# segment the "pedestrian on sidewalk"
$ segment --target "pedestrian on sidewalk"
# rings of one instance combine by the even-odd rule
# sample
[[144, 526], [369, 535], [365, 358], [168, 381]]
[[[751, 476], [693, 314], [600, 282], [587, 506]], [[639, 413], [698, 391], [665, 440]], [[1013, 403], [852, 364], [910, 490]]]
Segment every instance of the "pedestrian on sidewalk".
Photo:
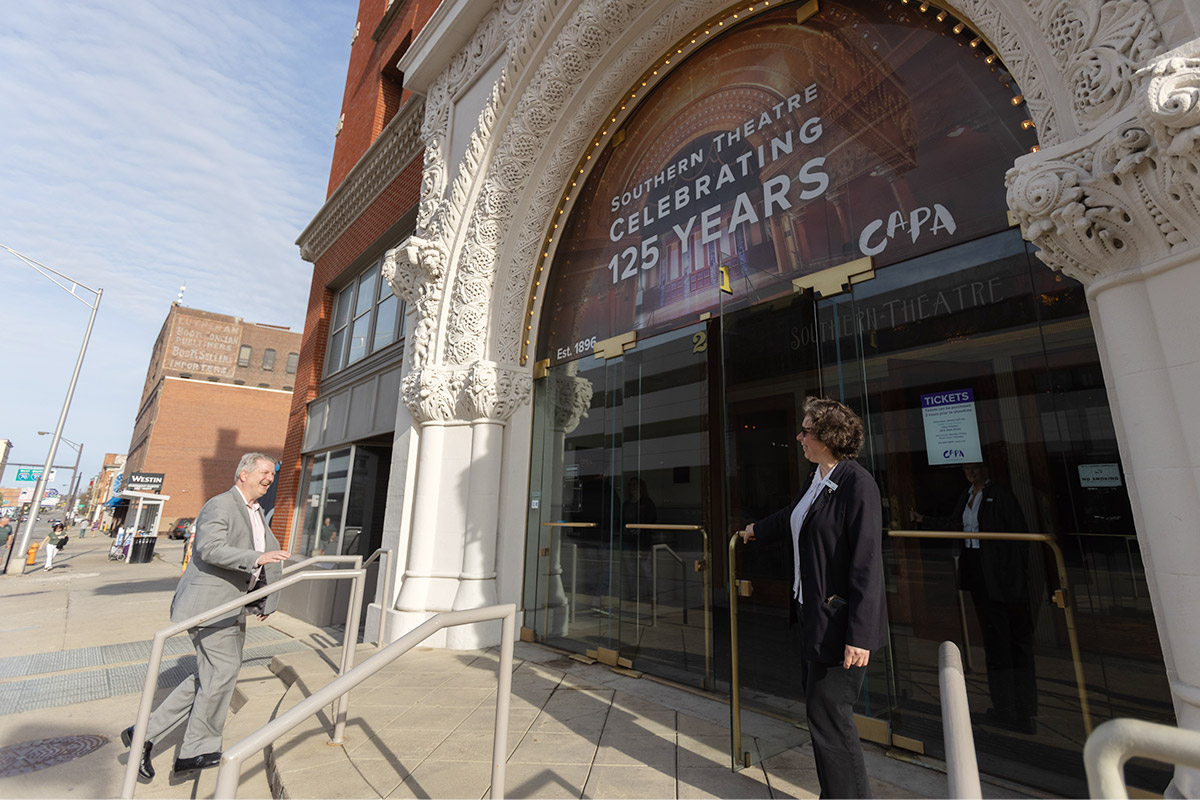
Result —
[[0, 561], [3, 565], [5, 570], [7, 570], [8, 558], [8, 550], [15, 545], [15, 538], [12, 527], [10, 523], [11, 519], [9, 516], [0, 516]]
[[[235, 486], [206, 502], [197, 518], [193, 556], [182, 575], [171, 605], [171, 620], [178, 623], [282, 578], [280, 563], [289, 557], [269, 530], [258, 502], [274, 482], [275, 460], [259, 452], [242, 455], [235, 474]], [[155, 774], [150, 760], [154, 742], [186, 721], [183, 741], [173, 766], [176, 774], [217, 766], [221, 759], [222, 731], [241, 663], [246, 630], [246, 607], [240, 607], [188, 630], [196, 651], [196, 672], [178, 685], [151, 714], [139, 766], [139, 775], [149, 781]], [[274, 593], [251, 609], [263, 621], [278, 606], [278, 595]], [[121, 732], [126, 747], [132, 744], [133, 726]]]
[[65, 536], [64, 527], [61, 522], [55, 522], [49, 534], [45, 538], [42, 543], [42, 548], [45, 554], [44, 566], [44, 570], [51, 570], [54, 557], [59, 549], [58, 544]]

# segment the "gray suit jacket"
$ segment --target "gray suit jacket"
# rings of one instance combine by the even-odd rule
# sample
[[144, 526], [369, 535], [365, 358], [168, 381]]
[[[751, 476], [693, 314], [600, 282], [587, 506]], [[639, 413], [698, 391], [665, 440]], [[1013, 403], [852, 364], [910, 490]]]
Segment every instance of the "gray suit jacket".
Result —
[[[238, 597], [249, 590], [259, 552], [255, 549], [249, 511], [238, 489], [234, 488], [209, 500], [202, 509], [197, 519], [193, 555], [179, 582], [171, 605], [171, 621], [180, 622]], [[230, 620], [244, 621], [246, 611], [243, 606], [206, 622], [202, 625], [228, 624]], [[280, 580], [282, 567], [279, 563], [263, 565], [263, 577], [268, 584]], [[266, 550], [280, 549], [279, 543], [263, 520]], [[267, 597], [266, 613], [272, 613], [278, 606], [278, 593]]]

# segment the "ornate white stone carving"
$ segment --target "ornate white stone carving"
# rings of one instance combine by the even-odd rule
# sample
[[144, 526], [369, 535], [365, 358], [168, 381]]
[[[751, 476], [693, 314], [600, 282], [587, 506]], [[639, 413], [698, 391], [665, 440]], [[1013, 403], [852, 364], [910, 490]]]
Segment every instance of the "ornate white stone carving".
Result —
[[1104, 275], [1151, 262], [1200, 243], [1200, 148], [1200, 58], [1163, 58], [1137, 72], [1136, 113], [1102, 135], [1021, 158], [1007, 176], [1009, 205], [1025, 230], [1026, 238], [1040, 246], [1039, 259], [1087, 284]]
[[443, 422], [459, 419], [457, 414], [458, 398], [466, 374], [462, 371], [433, 366], [414, 367], [404, 378], [401, 391], [403, 400], [418, 423], [439, 421]]
[[1134, 72], [1162, 49], [1162, 38], [1150, 7], [1145, 0], [1054, 0], [1050, 2], [1035, 0], [1031, 4], [1071, 93], [1074, 116], [1082, 132], [1091, 130], [1112, 113], [1121, 109], [1131, 100], [1134, 90]]
[[463, 387], [463, 402], [469, 419], [503, 420], [509, 418], [520, 405], [528, 401], [532, 391], [532, 376], [528, 370], [506, 367], [491, 362], [477, 361], [467, 369]]
[[411, 235], [404, 243], [386, 253], [382, 269], [383, 275], [395, 293], [415, 309], [415, 327], [408, 339], [413, 355], [412, 362], [415, 369], [428, 363], [430, 356], [429, 349], [434, 321], [441, 303], [442, 288], [448, 260], [448, 256], [443, 243]]
[[404, 378], [402, 392], [404, 402], [418, 422], [474, 421], [478, 420], [503, 421], [509, 418], [521, 404], [528, 402], [532, 389], [532, 378], [529, 370], [478, 360], [469, 367], [445, 366], [426, 366], [412, 369]]
[[1021, 24], [1023, 15], [1033, 12], [1027, 7], [1037, 0], [1027, 0], [1022, 3], [998, 3], [993, 0], [960, 0], [954, 4], [955, 15], [966, 19], [973, 28], [984, 35], [996, 48], [1003, 62], [1015, 79], [1023, 95], [1032, 120], [1036, 123], [1039, 139], [1045, 147], [1060, 140], [1061, 132], [1057, 109], [1051, 97], [1054, 76], [1044, 76], [1044, 64], [1039, 63], [1037, 44], [1026, 41], [1029, 26]]
[[569, 434], [575, 430], [583, 418], [587, 417], [594, 392], [594, 388], [591, 382], [577, 376], [579, 361], [573, 361], [553, 371], [547, 376], [549, 401], [553, 404], [553, 429]]

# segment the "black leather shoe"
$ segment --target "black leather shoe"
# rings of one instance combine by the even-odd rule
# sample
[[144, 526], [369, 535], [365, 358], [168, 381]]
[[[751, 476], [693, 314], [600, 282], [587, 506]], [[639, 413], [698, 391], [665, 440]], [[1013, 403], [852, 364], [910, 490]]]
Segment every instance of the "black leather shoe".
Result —
[[204, 769], [219, 766], [221, 761], [221, 752], [212, 752], [189, 758], [177, 758], [174, 763], [174, 773], [181, 773]]
[[[153, 779], [156, 774], [151, 762], [151, 753], [154, 743], [148, 740], [143, 744], [143, 754], [139, 764], [138, 773], [140, 777], [148, 781]], [[121, 732], [121, 739], [124, 745], [128, 747], [132, 744], [133, 725]]]

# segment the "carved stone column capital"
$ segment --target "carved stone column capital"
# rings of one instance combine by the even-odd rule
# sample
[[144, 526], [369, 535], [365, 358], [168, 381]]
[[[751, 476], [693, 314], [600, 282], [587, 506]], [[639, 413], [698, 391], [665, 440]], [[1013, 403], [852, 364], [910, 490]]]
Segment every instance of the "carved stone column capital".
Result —
[[508, 419], [522, 403], [528, 402], [533, 387], [530, 371], [483, 361], [478, 361], [468, 367], [431, 365], [415, 368], [403, 379], [402, 394], [404, 402], [418, 422], [478, 421], [483, 420], [502, 422]]
[[574, 431], [584, 417], [587, 417], [593, 395], [593, 385], [588, 379], [577, 377], [578, 361], [568, 362], [565, 368], [553, 370], [547, 377], [549, 401], [553, 404], [553, 429], [568, 433]]
[[469, 419], [500, 421], [508, 419], [520, 405], [528, 401], [532, 390], [532, 376], [529, 370], [502, 366], [493, 362], [476, 361], [465, 372], [462, 394], [463, 405]]
[[1175, 56], [1157, 59], [1136, 73], [1137, 97], [1119, 121], [1091, 135], [1019, 158], [1006, 177], [1009, 207], [1023, 227], [1027, 239], [1040, 247], [1039, 258], [1052, 268], [1059, 269], [1087, 285], [1104, 276], [1146, 265], [1200, 245], [1200, 58]]
[[458, 396], [462, 386], [463, 372], [459, 370], [430, 365], [413, 368], [404, 378], [402, 383], [401, 394], [404, 403], [418, 423], [453, 421], [460, 418], [457, 413]]

